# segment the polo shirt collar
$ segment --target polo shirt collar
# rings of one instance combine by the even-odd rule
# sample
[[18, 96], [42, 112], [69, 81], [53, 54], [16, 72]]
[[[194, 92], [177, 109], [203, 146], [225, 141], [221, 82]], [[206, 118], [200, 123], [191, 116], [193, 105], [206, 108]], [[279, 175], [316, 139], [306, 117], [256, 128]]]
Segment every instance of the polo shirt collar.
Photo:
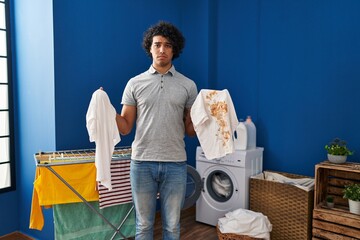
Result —
[[[174, 76], [176, 72], [174, 65], [172, 65], [170, 69], [169, 69], [167, 73], [166, 73], [163, 75], [170, 74], [172, 75], [170, 76]], [[160, 73], [151, 65], [148, 71], [149, 71], [149, 73], [153, 74]]]

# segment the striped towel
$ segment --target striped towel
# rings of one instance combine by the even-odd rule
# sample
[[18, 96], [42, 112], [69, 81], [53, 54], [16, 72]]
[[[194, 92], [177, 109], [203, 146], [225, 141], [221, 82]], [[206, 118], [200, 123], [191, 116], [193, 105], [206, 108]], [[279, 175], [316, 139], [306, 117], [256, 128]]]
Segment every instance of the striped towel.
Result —
[[124, 160], [111, 160], [111, 176], [112, 190], [109, 191], [106, 187], [98, 183], [99, 197], [99, 208], [101, 209], [112, 206], [122, 204], [128, 203], [132, 202], [132, 198], [130, 178], [130, 164], [131, 160], [128, 159]]

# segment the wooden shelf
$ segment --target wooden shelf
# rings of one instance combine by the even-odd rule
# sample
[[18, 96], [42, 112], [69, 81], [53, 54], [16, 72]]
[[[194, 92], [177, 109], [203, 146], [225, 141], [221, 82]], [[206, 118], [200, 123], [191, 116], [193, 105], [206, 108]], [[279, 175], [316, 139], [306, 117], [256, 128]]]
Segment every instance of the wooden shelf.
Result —
[[[360, 215], [353, 214], [349, 212], [348, 200], [343, 198], [343, 192], [344, 186], [353, 183], [360, 183], [360, 164], [356, 163], [333, 164], [327, 161], [326, 161], [316, 165], [315, 170], [315, 189], [312, 231], [313, 235], [313, 239], [332, 239], [337, 240], [360, 239]], [[325, 200], [328, 195], [334, 196], [335, 208], [330, 208], [326, 206]]]

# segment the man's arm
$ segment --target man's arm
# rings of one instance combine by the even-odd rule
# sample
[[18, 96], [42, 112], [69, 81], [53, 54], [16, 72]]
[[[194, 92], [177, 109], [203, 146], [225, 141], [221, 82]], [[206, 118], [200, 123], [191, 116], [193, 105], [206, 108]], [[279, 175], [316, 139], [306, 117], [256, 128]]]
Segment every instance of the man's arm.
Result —
[[192, 136], [191, 137], [196, 135], [196, 132], [195, 132], [193, 124], [191, 118], [190, 112], [190, 108], [185, 108], [184, 113], [184, 120], [185, 128], [185, 132], [188, 136]]
[[125, 135], [129, 134], [131, 131], [134, 125], [134, 123], [136, 119], [136, 106], [124, 105], [123, 105], [121, 113], [121, 116], [120, 114], [116, 114], [116, 120], [118, 129], [120, 133], [120, 134]]

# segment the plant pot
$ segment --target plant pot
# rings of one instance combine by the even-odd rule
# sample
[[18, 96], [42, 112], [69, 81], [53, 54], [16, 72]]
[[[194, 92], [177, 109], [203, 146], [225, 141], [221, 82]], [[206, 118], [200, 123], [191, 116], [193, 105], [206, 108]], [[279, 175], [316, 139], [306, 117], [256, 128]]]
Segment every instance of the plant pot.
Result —
[[347, 156], [345, 155], [337, 155], [327, 154], [328, 156], [328, 160], [333, 163], [345, 163], [347, 159]]
[[360, 215], [360, 201], [354, 201], [349, 199], [349, 207], [350, 213], [351, 213], [355, 214]]
[[327, 207], [332, 208], [334, 207], [334, 202], [326, 202], [327, 206]]

